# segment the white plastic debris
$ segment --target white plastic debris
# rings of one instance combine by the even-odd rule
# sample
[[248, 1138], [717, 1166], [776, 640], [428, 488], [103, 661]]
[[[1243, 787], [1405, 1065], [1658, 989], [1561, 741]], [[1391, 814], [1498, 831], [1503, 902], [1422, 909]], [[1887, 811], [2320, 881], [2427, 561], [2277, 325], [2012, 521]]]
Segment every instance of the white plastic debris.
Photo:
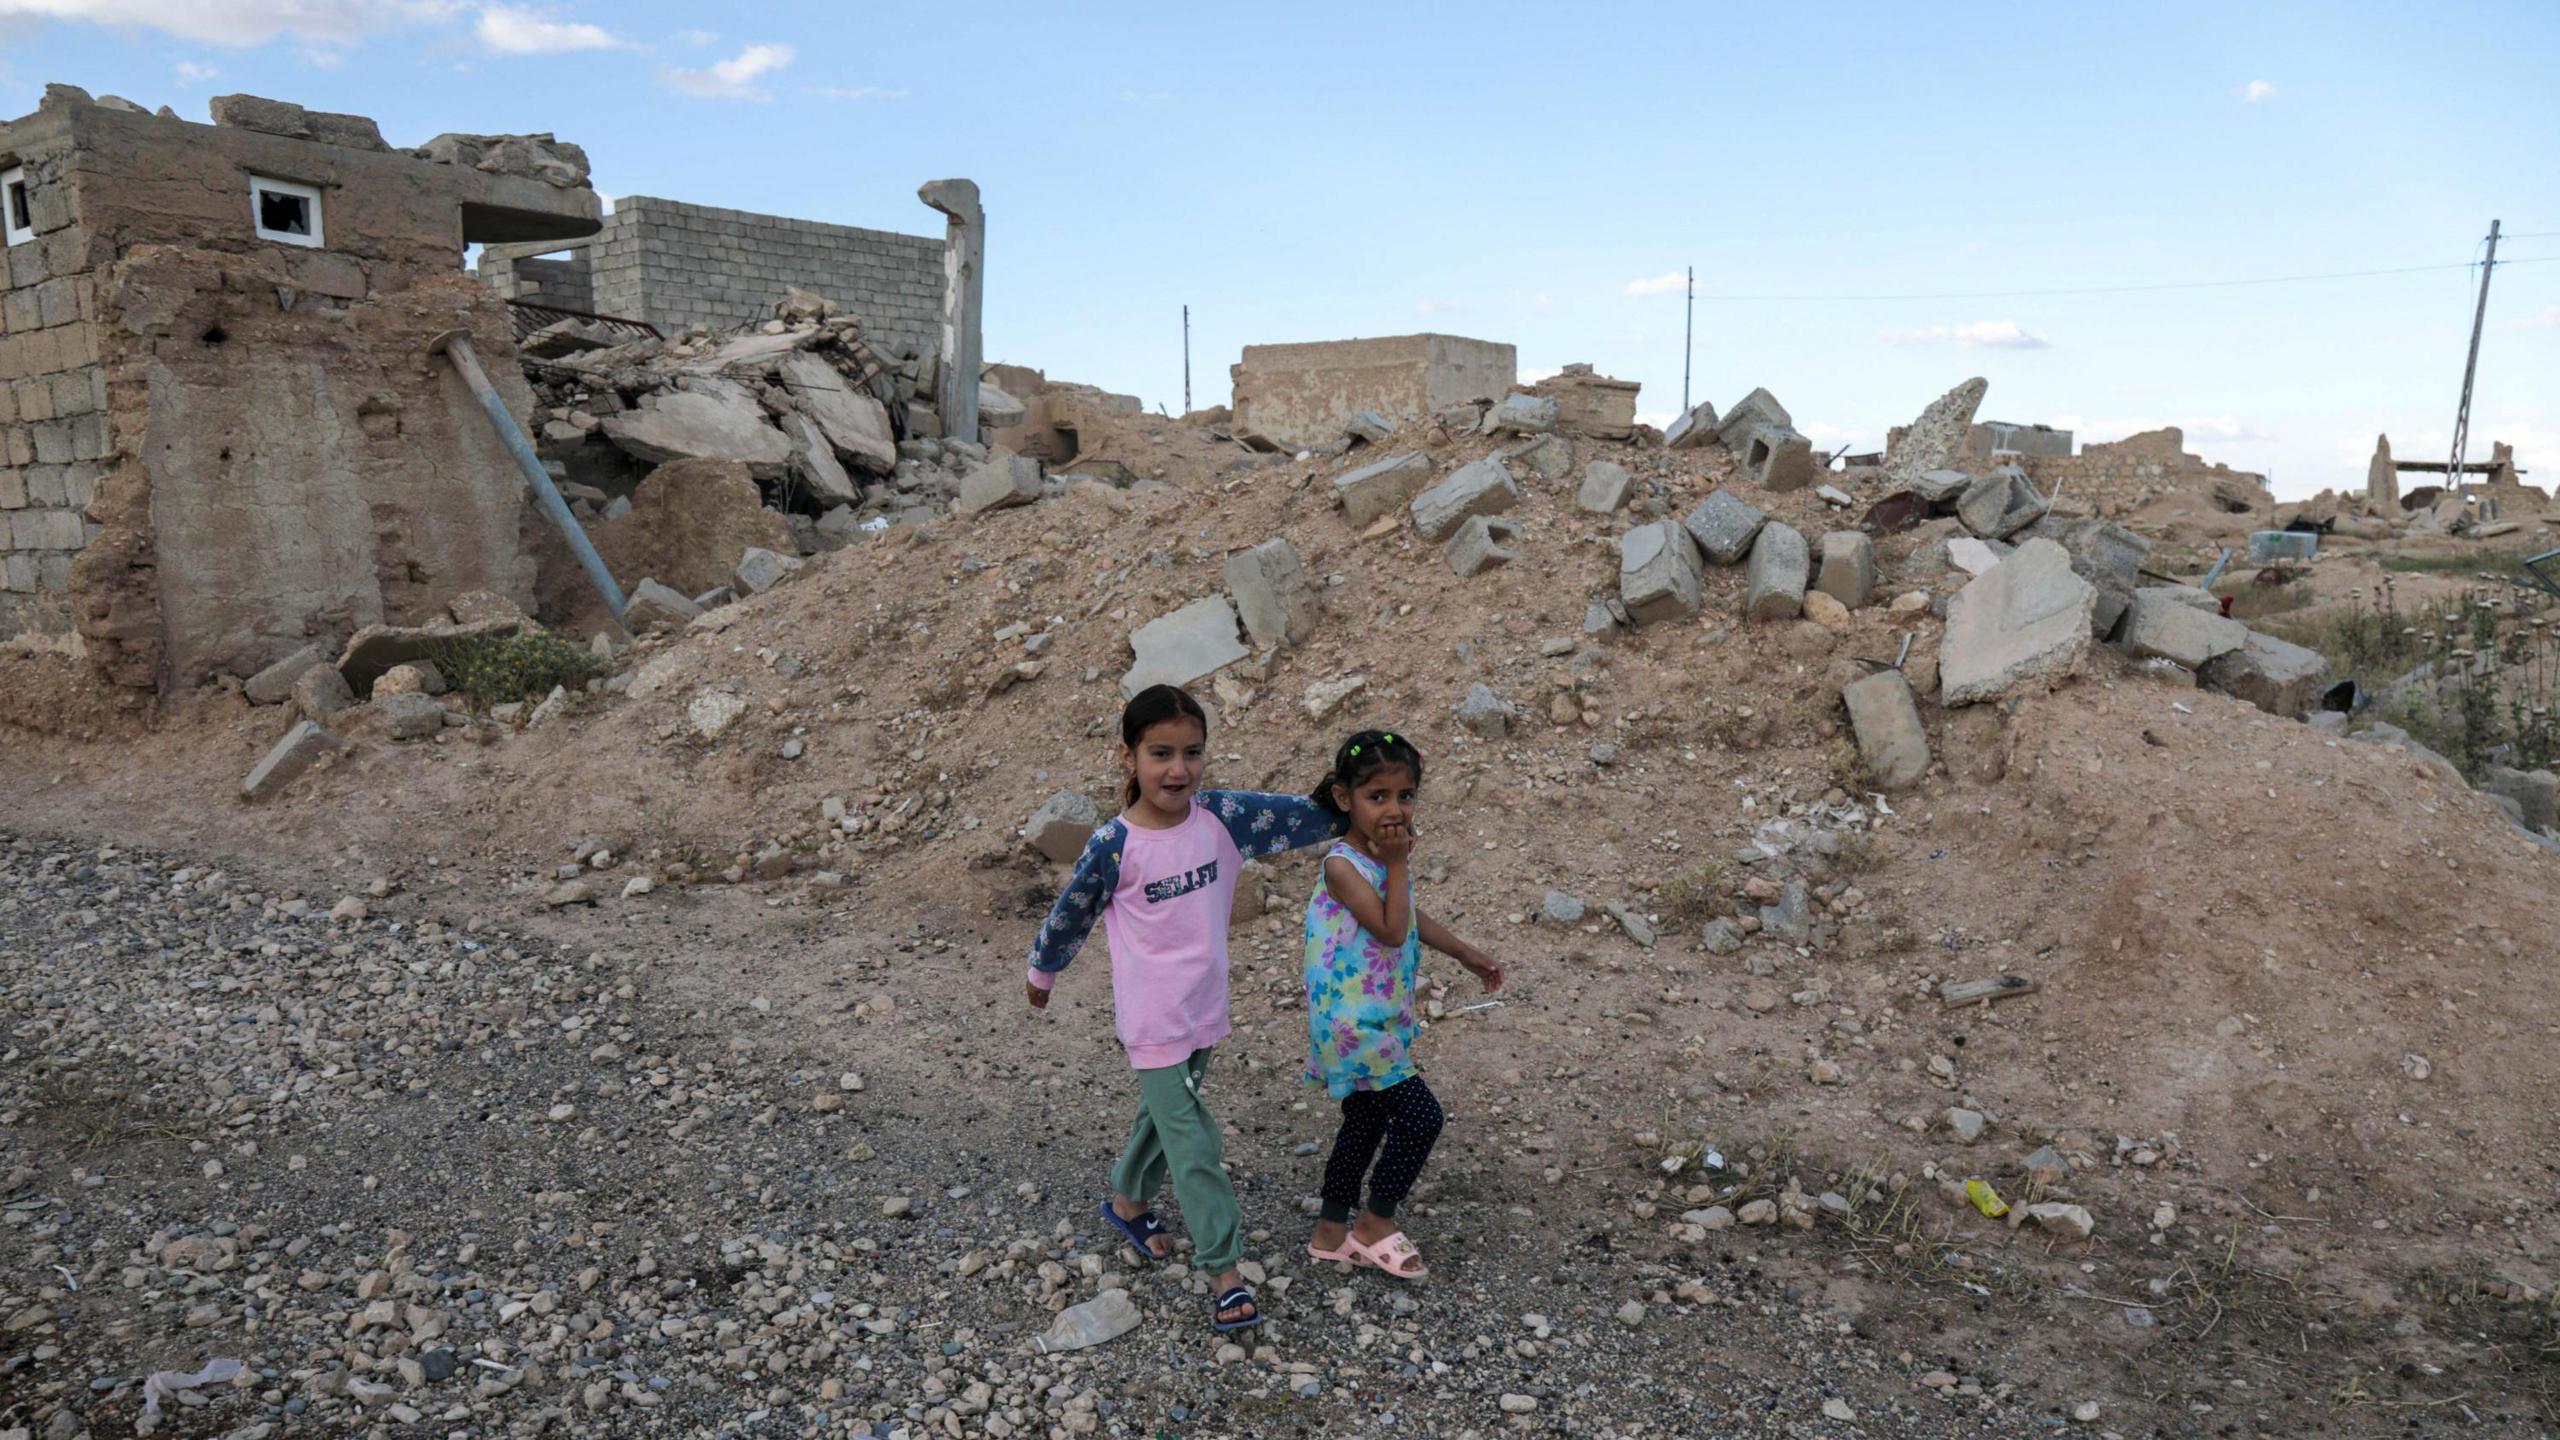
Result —
[[1052, 1354], [1087, 1348], [1116, 1338], [1138, 1325], [1141, 1316], [1123, 1288], [1103, 1291], [1096, 1298], [1062, 1311], [1036, 1343], [1039, 1353]]
[[174, 1371], [155, 1371], [145, 1379], [142, 1389], [142, 1408], [137, 1420], [137, 1433], [145, 1433], [158, 1421], [163, 1401], [177, 1398], [179, 1392], [204, 1386], [226, 1383], [238, 1376], [245, 1368], [243, 1361], [218, 1357], [207, 1361], [202, 1369], [192, 1374]]

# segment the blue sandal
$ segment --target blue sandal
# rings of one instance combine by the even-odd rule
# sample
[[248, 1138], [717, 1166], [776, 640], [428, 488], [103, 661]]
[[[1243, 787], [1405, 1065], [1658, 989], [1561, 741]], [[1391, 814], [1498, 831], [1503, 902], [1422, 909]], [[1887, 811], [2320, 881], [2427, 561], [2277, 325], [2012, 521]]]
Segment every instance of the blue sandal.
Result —
[[[1255, 1302], [1255, 1296], [1249, 1287], [1238, 1285], [1219, 1296], [1213, 1308], [1213, 1323], [1216, 1330], [1222, 1334], [1259, 1326], [1263, 1319]], [[1252, 1313], [1244, 1318], [1232, 1320], [1218, 1318], [1228, 1311], [1251, 1306]]]
[[1107, 1198], [1100, 1206], [1103, 1217], [1123, 1234], [1128, 1242], [1146, 1262], [1159, 1262], [1169, 1258], [1171, 1254], [1159, 1255], [1150, 1248], [1148, 1240], [1168, 1234], [1167, 1227], [1149, 1210], [1133, 1220], [1122, 1218]]

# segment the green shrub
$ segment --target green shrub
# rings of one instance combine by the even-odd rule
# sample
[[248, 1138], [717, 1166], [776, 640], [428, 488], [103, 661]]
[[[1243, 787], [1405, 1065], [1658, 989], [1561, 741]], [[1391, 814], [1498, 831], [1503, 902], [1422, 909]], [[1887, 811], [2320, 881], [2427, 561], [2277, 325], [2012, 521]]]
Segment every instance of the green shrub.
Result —
[[481, 706], [537, 701], [559, 686], [577, 689], [604, 670], [602, 663], [588, 650], [551, 632], [535, 631], [509, 636], [475, 636], [437, 643], [431, 657], [450, 687], [470, 693]]

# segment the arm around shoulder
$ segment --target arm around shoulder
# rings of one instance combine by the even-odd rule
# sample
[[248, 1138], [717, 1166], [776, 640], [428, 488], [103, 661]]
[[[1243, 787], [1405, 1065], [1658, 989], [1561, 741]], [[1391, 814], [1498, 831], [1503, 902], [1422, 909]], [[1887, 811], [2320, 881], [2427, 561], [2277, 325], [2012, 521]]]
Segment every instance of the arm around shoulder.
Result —
[[1208, 791], [1201, 797], [1227, 830], [1238, 851], [1249, 858], [1272, 855], [1329, 842], [1340, 837], [1347, 829], [1347, 818], [1319, 804], [1309, 796], [1247, 791]]

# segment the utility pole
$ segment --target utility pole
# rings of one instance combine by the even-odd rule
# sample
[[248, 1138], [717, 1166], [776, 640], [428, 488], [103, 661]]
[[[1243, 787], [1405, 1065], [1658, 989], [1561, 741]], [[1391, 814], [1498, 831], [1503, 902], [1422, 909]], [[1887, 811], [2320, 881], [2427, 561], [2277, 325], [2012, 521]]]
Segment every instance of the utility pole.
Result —
[[1687, 309], [1684, 321], [1684, 363], [1682, 411], [1684, 416], [1691, 407], [1690, 394], [1694, 325], [1694, 267], [1687, 267]]
[[2485, 316], [2485, 310], [2501, 223], [2494, 218], [2486, 241], [2487, 251], [2482, 268], [2478, 300], [2453, 435], [2447, 484], [2459, 494], [2463, 485], [2463, 469], [2475, 376]]
[[1185, 408], [1186, 415], [1192, 410], [1190, 350], [1190, 331], [1188, 307], [1186, 303], [1182, 308], [1183, 336], [1183, 377]]

